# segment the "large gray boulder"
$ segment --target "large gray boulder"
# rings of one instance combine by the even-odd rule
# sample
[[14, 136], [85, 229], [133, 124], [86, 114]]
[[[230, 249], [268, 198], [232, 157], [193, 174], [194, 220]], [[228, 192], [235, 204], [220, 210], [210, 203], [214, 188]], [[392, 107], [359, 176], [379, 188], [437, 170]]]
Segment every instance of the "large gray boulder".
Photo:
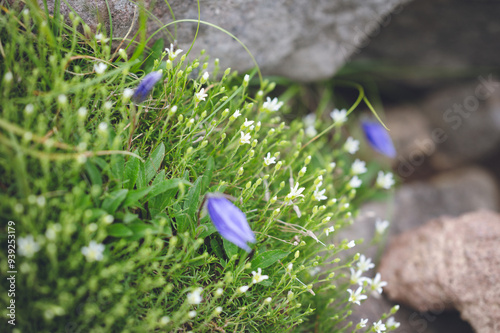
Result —
[[[270, 75], [279, 75], [302, 81], [318, 80], [331, 77], [349, 58], [353, 52], [366, 45], [368, 37], [388, 22], [388, 15], [408, 0], [260, 0], [201, 0], [201, 20], [214, 24], [230, 32], [242, 41], [253, 54], [264, 73]], [[130, 29], [132, 37], [138, 26], [138, 7], [127, 0], [87, 0], [68, 0], [69, 4], [94, 31], [100, 21], [109, 32], [111, 18], [114, 38], [125, 37]], [[194, 58], [204, 48], [212, 58], [219, 58], [222, 67], [230, 67], [241, 72], [251, 69], [254, 65], [246, 51], [239, 43], [223, 32], [207, 25], [201, 25], [197, 39], [191, 53]], [[159, 38], [165, 39], [167, 46], [175, 38], [180, 49], [188, 50], [195, 35], [196, 23], [188, 22], [177, 23], [177, 31], [172, 25], [155, 35], [151, 42]], [[162, 26], [173, 21], [171, 13], [164, 1], [144, 0], [145, 7], [156, 17], [149, 19], [149, 36]], [[172, 0], [168, 1], [177, 20], [199, 18], [196, 1]], [[64, 1], [61, 1], [61, 13], [67, 15], [70, 10]], [[54, 0], [47, 0], [49, 11], [53, 12]], [[43, 0], [38, 0], [39, 4], [43, 7]]]

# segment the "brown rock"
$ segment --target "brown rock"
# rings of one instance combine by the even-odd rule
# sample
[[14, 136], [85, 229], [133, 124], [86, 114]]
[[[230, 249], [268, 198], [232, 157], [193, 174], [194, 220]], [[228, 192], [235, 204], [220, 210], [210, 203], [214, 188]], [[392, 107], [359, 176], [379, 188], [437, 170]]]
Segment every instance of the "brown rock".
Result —
[[421, 227], [404, 233], [393, 240], [382, 260], [379, 270], [388, 284], [385, 291], [392, 300], [408, 305], [420, 311], [441, 312], [446, 309], [458, 309], [463, 319], [468, 321], [478, 333], [492, 333], [500, 331], [500, 306], [498, 302], [500, 298], [500, 252], [500, 215], [489, 211], [479, 211], [456, 218], [444, 217], [433, 220]]

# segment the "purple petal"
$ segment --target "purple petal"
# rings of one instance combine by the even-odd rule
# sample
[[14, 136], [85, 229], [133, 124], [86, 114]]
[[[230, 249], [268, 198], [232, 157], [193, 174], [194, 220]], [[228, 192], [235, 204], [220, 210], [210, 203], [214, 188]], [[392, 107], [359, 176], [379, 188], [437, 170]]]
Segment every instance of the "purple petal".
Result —
[[135, 102], [140, 103], [144, 101], [151, 92], [154, 87], [158, 81], [162, 78], [162, 74], [160, 71], [156, 71], [148, 74], [143, 78], [139, 85], [136, 89], [132, 98]]
[[256, 239], [254, 234], [249, 226], [244, 213], [226, 198], [217, 196], [209, 195], [207, 201], [207, 207], [210, 218], [221, 236], [227, 240], [250, 253], [251, 249], [247, 244], [247, 242], [255, 243]]
[[379, 122], [371, 121], [362, 121], [361, 125], [364, 132], [367, 140], [371, 147], [376, 151], [382, 154], [392, 158], [396, 157], [396, 151], [394, 147], [393, 143], [387, 131]]

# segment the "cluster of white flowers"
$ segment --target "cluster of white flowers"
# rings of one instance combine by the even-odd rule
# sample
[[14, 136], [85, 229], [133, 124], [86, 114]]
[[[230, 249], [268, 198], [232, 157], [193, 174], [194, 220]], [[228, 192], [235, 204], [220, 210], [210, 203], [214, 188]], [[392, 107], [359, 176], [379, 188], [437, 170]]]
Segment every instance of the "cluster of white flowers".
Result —
[[202, 298], [201, 294], [203, 290], [202, 288], [195, 288], [193, 291], [193, 292], [187, 294], [187, 300], [189, 304], [194, 305], [200, 304], [202, 300]]

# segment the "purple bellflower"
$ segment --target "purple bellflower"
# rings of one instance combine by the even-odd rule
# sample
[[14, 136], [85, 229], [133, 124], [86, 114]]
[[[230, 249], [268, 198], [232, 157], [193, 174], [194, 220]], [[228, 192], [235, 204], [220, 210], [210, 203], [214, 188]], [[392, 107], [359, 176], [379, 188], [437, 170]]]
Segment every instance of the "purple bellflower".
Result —
[[162, 78], [162, 74], [161, 71], [155, 71], [148, 74], [144, 77], [135, 91], [132, 98], [136, 103], [140, 103], [144, 101], [151, 92], [154, 87], [158, 81]]
[[248, 242], [255, 243], [256, 239], [254, 234], [249, 225], [243, 212], [225, 197], [219, 194], [209, 193], [206, 198], [206, 206], [210, 217], [219, 234], [225, 239], [248, 252], [252, 250], [247, 244]]
[[393, 143], [387, 131], [379, 122], [375, 121], [367, 120], [362, 120], [361, 125], [362, 129], [370, 146], [376, 151], [393, 159], [396, 155], [396, 151], [394, 147]]

